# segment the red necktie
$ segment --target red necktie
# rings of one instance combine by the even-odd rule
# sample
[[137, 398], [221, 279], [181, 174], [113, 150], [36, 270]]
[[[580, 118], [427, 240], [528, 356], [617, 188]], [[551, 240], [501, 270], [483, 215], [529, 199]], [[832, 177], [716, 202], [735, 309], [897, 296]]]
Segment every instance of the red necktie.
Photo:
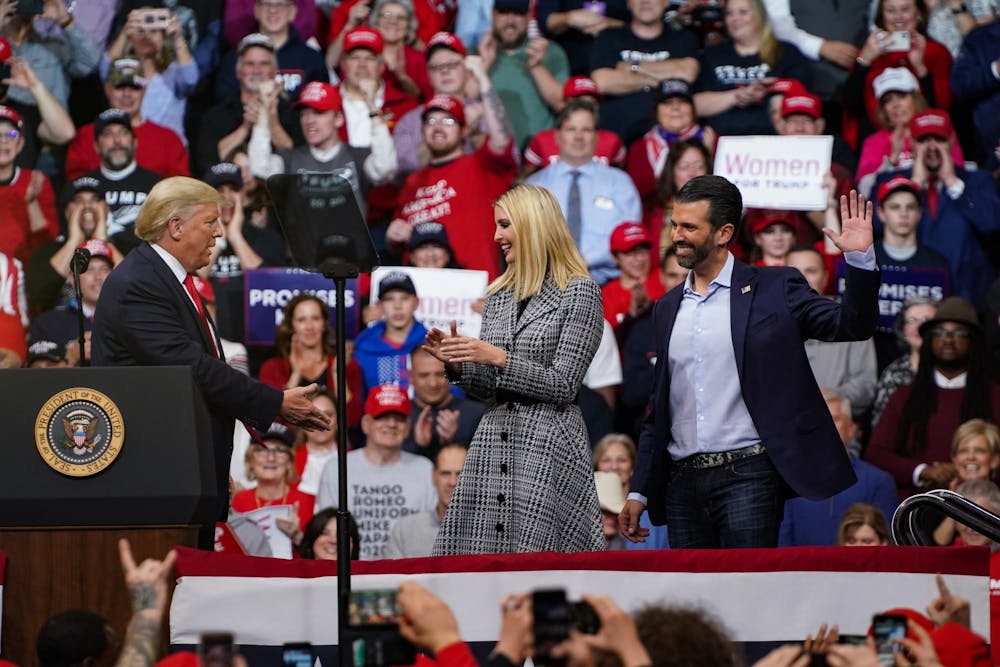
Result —
[[209, 338], [212, 342], [213, 348], [217, 357], [219, 357], [219, 351], [213, 331], [209, 323], [203, 304], [194, 284], [193, 277], [191, 274], [187, 274], [183, 282], [184, 287], [194, 302], [195, 306], [205, 328]]
[[[216, 356], [221, 358], [215, 336], [209, 322], [207, 315], [200, 297], [195, 287], [192, 274], [187, 274], [183, 282], [184, 287], [194, 302], [197, 311], [212, 343]], [[240, 421], [248, 432], [253, 442], [262, 443], [261, 437], [254, 427], [242, 420]]]
[[930, 214], [930, 218], [933, 219], [936, 217], [940, 193], [937, 187], [938, 183], [936, 175], [930, 174], [928, 177], [928, 181], [927, 202]]

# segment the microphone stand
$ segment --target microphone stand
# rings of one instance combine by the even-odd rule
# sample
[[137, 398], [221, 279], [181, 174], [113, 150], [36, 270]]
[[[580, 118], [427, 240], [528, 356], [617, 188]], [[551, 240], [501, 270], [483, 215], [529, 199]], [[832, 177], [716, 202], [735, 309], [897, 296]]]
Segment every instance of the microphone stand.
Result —
[[71, 262], [71, 268], [74, 281], [74, 288], [77, 305], [78, 340], [79, 350], [79, 359], [78, 366], [85, 367], [89, 365], [89, 361], [85, 355], [85, 330], [86, 324], [83, 312], [83, 305], [80, 281], [80, 275], [86, 272], [91, 258], [91, 252], [86, 248], [77, 248], [74, 252]]

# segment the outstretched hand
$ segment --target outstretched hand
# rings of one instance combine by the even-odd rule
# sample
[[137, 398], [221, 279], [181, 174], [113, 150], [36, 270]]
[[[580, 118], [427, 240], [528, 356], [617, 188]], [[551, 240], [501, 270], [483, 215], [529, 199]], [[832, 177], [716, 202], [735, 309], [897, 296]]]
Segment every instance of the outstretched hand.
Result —
[[318, 385], [314, 383], [305, 387], [297, 387], [285, 390], [280, 410], [281, 417], [291, 424], [309, 431], [319, 431], [330, 430], [332, 426], [330, 418], [312, 404], [311, 398], [318, 390]]
[[873, 244], [873, 207], [871, 201], [865, 201], [865, 196], [852, 189], [848, 195], [842, 195], [840, 199], [841, 215], [841, 229], [840, 233], [828, 227], [822, 230], [843, 253], [855, 251], [866, 252]]

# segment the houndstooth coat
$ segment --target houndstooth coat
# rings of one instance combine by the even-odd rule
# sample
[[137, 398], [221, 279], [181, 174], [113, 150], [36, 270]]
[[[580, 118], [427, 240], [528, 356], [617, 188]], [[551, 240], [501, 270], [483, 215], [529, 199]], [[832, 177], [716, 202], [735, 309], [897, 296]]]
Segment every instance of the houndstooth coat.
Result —
[[590, 278], [574, 278], [563, 292], [547, 277], [541, 292], [530, 299], [520, 318], [512, 290], [504, 290], [489, 296], [484, 307], [481, 339], [509, 352], [503, 370], [486, 364], [463, 363], [460, 384], [469, 394], [482, 398], [498, 398], [497, 404], [487, 410], [479, 425], [434, 547], [434, 555], [547, 551], [565, 552], [603, 550], [605, 545], [587, 435], [581, 413], [574, 400], [601, 339], [603, 314], [599, 288]]

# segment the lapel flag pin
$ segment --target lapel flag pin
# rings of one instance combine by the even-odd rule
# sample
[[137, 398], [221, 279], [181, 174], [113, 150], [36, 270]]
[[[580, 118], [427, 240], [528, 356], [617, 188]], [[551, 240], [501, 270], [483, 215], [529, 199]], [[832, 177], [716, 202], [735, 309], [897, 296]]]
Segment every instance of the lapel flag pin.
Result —
[[741, 288], [741, 294], [746, 294], [750, 292], [751, 291], [751, 287], [750, 285], [746, 285]]

